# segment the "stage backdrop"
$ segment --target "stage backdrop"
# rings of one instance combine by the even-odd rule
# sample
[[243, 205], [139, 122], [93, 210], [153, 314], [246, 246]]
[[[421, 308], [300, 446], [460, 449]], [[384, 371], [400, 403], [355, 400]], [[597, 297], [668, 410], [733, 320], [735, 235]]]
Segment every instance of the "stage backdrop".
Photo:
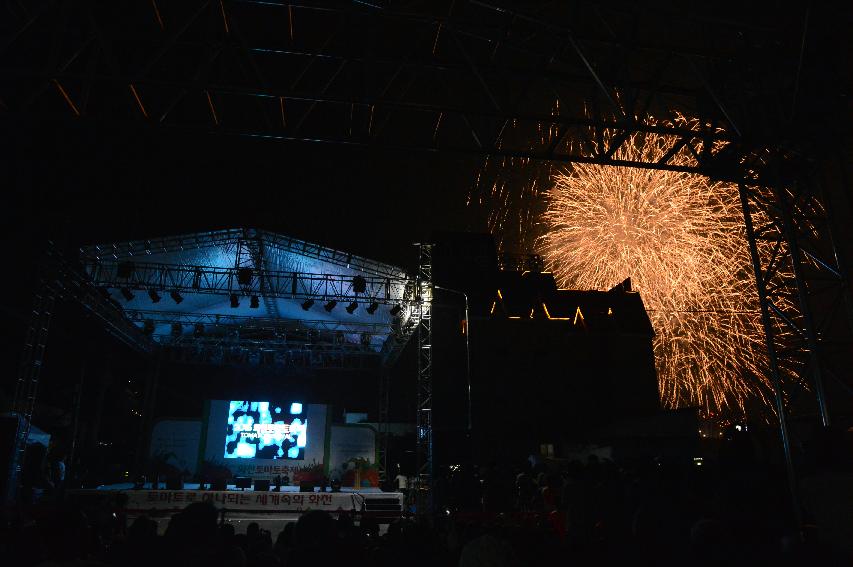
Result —
[[294, 484], [304, 480], [320, 480], [325, 473], [328, 452], [327, 439], [328, 422], [327, 407], [322, 404], [306, 404], [299, 400], [281, 399], [267, 399], [252, 401], [212, 400], [208, 403], [203, 454], [199, 472], [208, 478], [227, 477], [232, 475], [268, 478], [286, 474]]
[[373, 427], [366, 425], [343, 424], [332, 426], [330, 448], [328, 461], [329, 465], [329, 478], [334, 479], [339, 479], [344, 487], [375, 487], [379, 485], [379, 477], [376, 465], [376, 432]]
[[202, 433], [202, 422], [195, 420], [162, 419], [156, 422], [152, 428], [149, 458], [152, 463], [156, 463], [162, 473], [172, 473], [187, 477], [196, 474], [198, 462], [199, 445]]

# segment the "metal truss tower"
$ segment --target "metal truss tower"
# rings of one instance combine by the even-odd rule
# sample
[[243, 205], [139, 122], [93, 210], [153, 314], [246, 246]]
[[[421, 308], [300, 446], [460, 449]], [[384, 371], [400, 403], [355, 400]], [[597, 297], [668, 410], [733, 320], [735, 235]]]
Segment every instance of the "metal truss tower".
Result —
[[378, 420], [377, 443], [377, 465], [379, 469], [379, 477], [381, 485], [393, 481], [392, 469], [389, 468], [389, 426], [390, 392], [390, 373], [386, 370], [381, 370], [379, 377], [379, 401]]
[[37, 282], [28, 326], [15, 389], [12, 409], [19, 417], [14, 450], [7, 476], [7, 492], [4, 496], [6, 502], [13, 501], [17, 486], [17, 480], [21, 471], [31, 424], [49, 330], [56, 297], [56, 293], [47, 280], [47, 275], [42, 271]]
[[433, 500], [433, 456], [432, 411], [433, 404], [432, 391], [432, 336], [431, 313], [433, 292], [432, 267], [432, 244], [419, 244], [419, 268], [416, 282], [417, 290], [417, 299], [414, 308], [418, 322], [417, 334], [418, 362], [416, 413], [416, 488], [417, 492], [416, 503], [417, 515], [428, 516], [432, 514]]

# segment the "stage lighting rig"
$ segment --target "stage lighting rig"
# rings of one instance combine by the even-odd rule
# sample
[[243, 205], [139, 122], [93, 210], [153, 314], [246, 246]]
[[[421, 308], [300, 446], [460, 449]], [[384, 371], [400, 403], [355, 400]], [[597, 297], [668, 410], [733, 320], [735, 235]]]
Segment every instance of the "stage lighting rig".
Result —
[[132, 301], [135, 297], [135, 295], [127, 288], [121, 288], [120, 292], [127, 302]]
[[358, 303], [354, 301], [353, 301], [346, 307], [346, 311], [350, 314], [353, 314], [354, 312], [358, 307]]
[[394, 305], [390, 310], [390, 314], [393, 316], [398, 316], [402, 310], [402, 307], [398, 304], [399, 305]]
[[335, 308], [337, 304], [337, 300], [330, 300], [324, 305], [324, 309], [328, 312], [330, 312]]
[[174, 290], [170, 292], [170, 294], [171, 299], [176, 303], [174, 304], [180, 304], [183, 300], [183, 298], [177, 290]]
[[352, 283], [352, 288], [355, 294], [366, 292], [367, 287], [367, 280], [362, 276], [358, 275], [353, 278]]
[[242, 286], [247, 286], [251, 285], [252, 281], [253, 272], [252, 268], [243, 267], [238, 269], [237, 274], [238, 283]]
[[259, 308], [259, 300], [258, 296], [254, 295], [253, 294], [250, 298], [250, 308], [255, 309]]
[[161, 299], [161, 297], [155, 289], [148, 289], [148, 294], [153, 304], [154, 303], [158, 303]]
[[313, 305], [315, 303], [313, 299], [308, 299], [302, 303], [301, 306], [303, 310], [308, 311]]
[[236, 294], [231, 294], [230, 297], [230, 307], [233, 308], [238, 308], [240, 304], [239, 301], [239, 296]]
[[203, 275], [201, 269], [197, 267], [194, 271], [192, 283], [191, 285], [192, 289], [196, 289], [196, 290], [200, 289], [202, 276]]
[[367, 313], [371, 315], [372, 315], [376, 312], [380, 305], [376, 302], [372, 302], [366, 309]]
[[197, 338], [202, 336], [204, 333], [204, 325], [201, 323], [196, 323], [194, 327], [193, 335]]

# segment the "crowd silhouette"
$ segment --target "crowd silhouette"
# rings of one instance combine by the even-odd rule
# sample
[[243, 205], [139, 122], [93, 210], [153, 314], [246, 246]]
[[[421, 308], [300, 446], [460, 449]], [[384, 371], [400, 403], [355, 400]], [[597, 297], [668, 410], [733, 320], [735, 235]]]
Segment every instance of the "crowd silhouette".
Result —
[[128, 521], [114, 504], [87, 508], [67, 498], [27, 518], [20, 516], [5, 525], [0, 553], [12, 565], [161, 565], [251, 567], [321, 565], [349, 566], [436, 565], [482, 566], [569, 565], [850, 565], [853, 554], [853, 456], [849, 432], [818, 437], [799, 465], [799, 519], [790, 503], [785, 471], [756, 457], [745, 434], [721, 445], [718, 457], [701, 461], [646, 459], [618, 463], [590, 455], [584, 462], [495, 462], [483, 467], [456, 467], [439, 471], [434, 492], [435, 511], [430, 520], [403, 518], [381, 530], [377, 521], [350, 510], [334, 515], [312, 510], [274, 535], [252, 522], [244, 533], [235, 533], [234, 525], [223, 521], [223, 514], [209, 503], [193, 503], [171, 518], [161, 534], [155, 521], [143, 515]]

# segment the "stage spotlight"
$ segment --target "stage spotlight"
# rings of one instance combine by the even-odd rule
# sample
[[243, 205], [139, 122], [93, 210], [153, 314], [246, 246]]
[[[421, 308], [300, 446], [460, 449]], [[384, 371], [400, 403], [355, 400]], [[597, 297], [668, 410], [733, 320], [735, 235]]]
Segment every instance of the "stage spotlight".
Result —
[[335, 308], [337, 304], [337, 300], [330, 300], [324, 305], [324, 309], [328, 312], [330, 312]]
[[161, 300], [161, 296], [159, 295], [155, 289], [148, 289], [148, 294], [152, 302], [153, 303], [157, 303]]
[[258, 296], [254, 295], [250, 297], [250, 308], [255, 309], [259, 308], [259, 301]]
[[230, 297], [230, 306], [231, 308], [235, 308], [239, 307], [239, 296], [236, 294], [231, 294]]
[[171, 324], [171, 333], [173, 337], [178, 337], [182, 335], [183, 331], [182, 324], [178, 322], [176, 322]]
[[354, 312], [358, 307], [358, 303], [354, 301], [353, 301], [346, 307], [346, 311], [350, 314], [353, 314]]
[[146, 319], [143, 324], [143, 330], [144, 334], [149, 335], [153, 334], [154, 330], [155, 330], [155, 326], [153, 321], [149, 319]]
[[380, 305], [376, 302], [372, 302], [366, 309], [367, 313], [373, 315], [376, 311]]
[[243, 286], [247, 286], [251, 285], [253, 272], [252, 268], [243, 267], [245, 268], [239, 268], [237, 274], [238, 283]]
[[314, 303], [314, 299], [308, 299], [301, 304], [302, 309], [306, 311], [310, 310]]
[[201, 323], [196, 323], [194, 326], [194, 330], [193, 335], [198, 338], [202, 336], [204, 332], [204, 325]]
[[390, 315], [395, 316], [399, 315], [402, 309], [403, 308], [399, 305], [394, 305], [390, 310]]
[[183, 300], [183, 298], [177, 290], [174, 290], [170, 292], [170, 294], [171, 299], [176, 303], [174, 304], [180, 304]]
[[202, 277], [202, 273], [201, 268], [197, 267], [194, 271], [193, 280], [191, 286], [194, 289], [200, 289], [200, 286]]
[[353, 278], [352, 283], [352, 288], [355, 293], [365, 293], [367, 286], [367, 282], [365, 278], [359, 275], [358, 275]]
[[131, 301], [133, 300], [135, 296], [129, 289], [125, 288], [121, 288], [120, 292], [125, 299], [127, 301]]

